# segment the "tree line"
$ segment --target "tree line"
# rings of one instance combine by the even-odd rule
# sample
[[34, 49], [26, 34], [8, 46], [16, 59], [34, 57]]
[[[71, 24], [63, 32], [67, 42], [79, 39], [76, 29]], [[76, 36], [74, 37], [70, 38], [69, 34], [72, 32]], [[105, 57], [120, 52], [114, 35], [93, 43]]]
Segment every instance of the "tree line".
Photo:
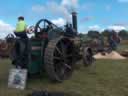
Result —
[[[91, 38], [96, 38], [101, 35], [104, 37], [107, 37], [108, 36], [110, 31], [115, 31], [113, 30], [109, 30], [107, 29], [101, 32], [92, 30], [90, 30], [86, 33], [88, 34], [79, 34], [80, 37], [84, 37], [87, 36]], [[128, 31], [126, 30], [120, 30], [118, 33], [119, 36], [124, 40], [128, 40]]]

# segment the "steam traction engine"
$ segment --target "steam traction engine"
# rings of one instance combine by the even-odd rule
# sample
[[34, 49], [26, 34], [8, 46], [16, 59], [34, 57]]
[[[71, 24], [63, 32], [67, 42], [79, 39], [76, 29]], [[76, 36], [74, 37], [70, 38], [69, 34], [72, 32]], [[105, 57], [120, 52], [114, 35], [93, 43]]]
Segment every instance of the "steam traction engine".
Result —
[[[48, 20], [44, 19], [39, 20], [35, 26], [34, 29], [34, 34], [36, 35], [28, 40], [15, 39], [15, 45], [12, 51], [11, 58], [12, 56], [12, 62], [15, 66], [19, 66], [22, 68], [27, 68], [29, 74], [31, 75], [40, 73], [45, 71], [50, 79], [54, 81], [62, 82], [64, 80], [68, 78], [72, 75], [73, 69], [74, 64], [78, 61], [81, 56], [79, 50], [80, 52], [80, 47], [81, 45], [77, 36], [77, 17], [75, 12], [73, 12], [72, 15], [72, 24], [67, 24], [64, 28], [60, 28], [58, 27]], [[92, 58], [91, 48], [87, 47], [83, 49], [84, 53], [84, 60], [86, 65], [92, 63], [93, 57]], [[25, 48], [25, 43], [27, 44]]]

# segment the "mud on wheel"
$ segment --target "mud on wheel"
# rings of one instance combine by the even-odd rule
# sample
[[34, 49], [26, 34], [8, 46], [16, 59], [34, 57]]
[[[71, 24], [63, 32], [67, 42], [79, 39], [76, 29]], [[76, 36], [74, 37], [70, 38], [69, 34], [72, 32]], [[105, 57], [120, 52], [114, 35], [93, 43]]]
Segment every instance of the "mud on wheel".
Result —
[[44, 59], [45, 67], [47, 73], [49, 77], [52, 81], [62, 82], [63, 80], [67, 79], [72, 75], [73, 69], [73, 61], [74, 47], [72, 41], [69, 40], [71, 39], [65, 38], [58, 38], [60, 39], [52, 40], [48, 43], [47, 49], [46, 47]]

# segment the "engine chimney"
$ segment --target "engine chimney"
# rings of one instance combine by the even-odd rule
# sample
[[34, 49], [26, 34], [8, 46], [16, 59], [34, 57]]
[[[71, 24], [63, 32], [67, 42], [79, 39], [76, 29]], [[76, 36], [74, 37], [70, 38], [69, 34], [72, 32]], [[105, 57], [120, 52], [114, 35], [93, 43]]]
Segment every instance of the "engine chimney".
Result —
[[77, 13], [76, 12], [72, 12], [72, 19], [73, 29], [75, 29], [76, 34], [77, 32]]

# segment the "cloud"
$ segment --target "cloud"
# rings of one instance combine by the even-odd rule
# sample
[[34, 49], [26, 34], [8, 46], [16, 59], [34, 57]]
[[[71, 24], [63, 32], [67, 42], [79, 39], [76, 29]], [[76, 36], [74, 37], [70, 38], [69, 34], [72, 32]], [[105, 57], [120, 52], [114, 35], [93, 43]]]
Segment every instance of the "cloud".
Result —
[[116, 30], [114, 31], [118, 32], [122, 30], [127, 30], [128, 27], [127, 26], [119, 25], [114, 25], [103, 27], [102, 27], [97, 24], [98, 25], [93, 25], [85, 27], [87, 26], [83, 25], [79, 27], [81, 31], [78, 32], [82, 33], [86, 33], [91, 30], [96, 31], [102, 32], [102, 31], [106, 29], [111, 30]]
[[88, 29], [90, 30], [101, 31], [103, 29], [98, 25], [92, 25], [94, 26], [89, 26]]
[[46, 5], [51, 7], [48, 8], [49, 10], [50, 11], [54, 14], [59, 16], [59, 15], [65, 18], [67, 21], [71, 22], [71, 15], [67, 8], [64, 6], [58, 4], [54, 2], [50, 2]]
[[93, 17], [91, 16], [87, 16], [83, 18], [80, 20], [80, 21], [84, 23], [88, 21], [94, 20], [93, 19]]
[[121, 30], [125, 30], [127, 29], [123, 26], [117, 25], [119, 26], [116, 25], [112, 25], [114, 26], [109, 26], [108, 29], [114, 30], [118, 32]]
[[71, 5], [76, 6], [78, 4], [78, 0], [62, 0], [61, 4], [64, 5], [66, 5], [73, 6]]
[[61, 26], [65, 25], [66, 22], [65, 21], [63, 18], [59, 18], [57, 19], [51, 20], [53, 23], [60, 27]]
[[[111, 25], [113, 26], [109, 26], [105, 29], [113, 30], [116, 30], [114, 31], [119, 32], [121, 30], [126, 30], [126, 27], [119, 25]], [[103, 31], [104, 29], [105, 28], [103, 28], [98, 25], [95, 25], [87, 27], [90, 29], [88, 30], [90, 30]]]
[[118, 22], [112, 25], [118, 26], [121, 26], [128, 27], [128, 22], [126, 21], [121, 21], [123, 22]]
[[128, 0], [118, 0], [119, 3], [128, 3]]
[[78, 7], [78, 0], [62, 0], [61, 5], [63, 6], [75, 8]]
[[89, 25], [91, 26], [83, 25], [79, 26], [79, 32], [82, 33], [86, 33], [91, 30], [94, 31], [99, 31], [100, 32], [104, 30], [104, 29], [97, 24], [95, 25]]
[[59, 3], [52, 1], [50, 1], [45, 4], [40, 4], [32, 6], [32, 11], [38, 13], [42, 13], [40, 14], [45, 13], [52, 13], [52, 15], [59, 16], [63, 17], [64, 18], [69, 22], [71, 22], [71, 12], [75, 10], [75, 9], [78, 5], [78, 0], [63, 0]]
[[39, 13], [41, 12], [45, 12], [46, 10], [45, 11], [45, 6], [39, 5], [36, 5], [32, 6], [32, 11]]
[[85, 3], [80, 6], [79, 5], [79, 9], [82, 9], [80, 10], [88, 12], [92, 11], [94, 4], [95, 3], [90, 2], [92, 3]]
[[13, 33], [14, 27], [9, 24], [4, 22], [5, 21], [0, 20], [0, 35], [1, 33], [0, 38], [4, 38], [4, 37], [8, 35], [6, 34]]

